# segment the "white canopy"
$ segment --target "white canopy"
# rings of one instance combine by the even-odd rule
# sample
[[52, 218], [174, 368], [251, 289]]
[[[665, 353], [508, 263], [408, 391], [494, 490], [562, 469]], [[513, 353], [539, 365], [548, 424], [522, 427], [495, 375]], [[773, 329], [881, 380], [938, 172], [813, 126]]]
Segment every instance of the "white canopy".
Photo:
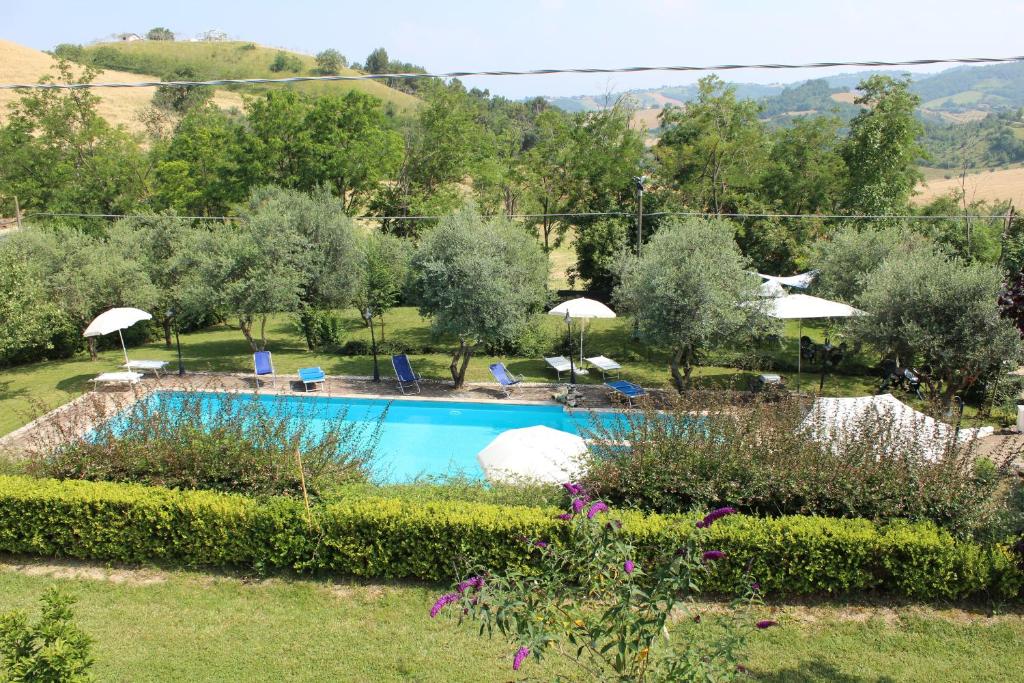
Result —
[[113, 308], [101, 314], [90, 323], [82, 335], [86, 337], [102, 336], [117, 331], [121, 340], [126, 365], [129, 361], [121, 330], [131, 326], [140, 321], [152, 319], [152, 315], [140, 309], [130, 308]]
[[786, 295], [786, 291], [782, 285], [776, 279], [768, 279], [758, 287], [758, 296], [762, 298], [774, 298], [781, 297]]
[[500, 434], [476, 456], [488, 480], [494, 482], [516, 482], [524, 480], [531, 480], [543, 483], [562, 483], [575, 480], [581, 472], [583, 457], [587, 452], [586, 443], [580, 436], [545, 426], [536, 426], [509, 430]]
[[602, 303], [591, 299], [581, 297], [566, 301], [556, 306], [549, 311], [549, 314], [564, 317], [567, 311], [571, 318], [613, 318], [617, 317], [614, 311]]
[[812, 270], [807, 272], [791, 276], [775, 276], [758, 273], [756, 273], [767, 281], [774, 281], [781, 285], [805, 289], [811, 284], [818, 274], [819, 270]]
[[[617, 317], [614, 311], [602, 303], [591, 299], [581, 297], [566, 301], [552, 308], [548, 314], [563, 317], [568, 313], [570, 319], [611, 318]], [[583, 362], [583, 325], [580, 324], [580, 366]], [[577, 370], [577, 374], [586, 374], [586, 370]]]
[[817, 398], [803, 423], [803, 427], [810, 430], [817, 439], [827, 440], [841, 446], [843, 439], [854, 432], [863, 421], [880, 418], [892, 421], [892, 426], [898, 439], [917, 444], [927, 459], [934, 462], [941, 458], [954, 438], [961, 444], [992, 435], [993, 427], [963, 429], [957, 430], [954, 426], [937, 420], [902, 402], [890, 394], [883, 395], [847, 398]]
[[776, 298], [769, 302], [767, 314], [773, 317], [781, 319], [800, 319], [846, 317], [862, 314], [863, 312], [846, 304], [803, 294], [791, 294]]

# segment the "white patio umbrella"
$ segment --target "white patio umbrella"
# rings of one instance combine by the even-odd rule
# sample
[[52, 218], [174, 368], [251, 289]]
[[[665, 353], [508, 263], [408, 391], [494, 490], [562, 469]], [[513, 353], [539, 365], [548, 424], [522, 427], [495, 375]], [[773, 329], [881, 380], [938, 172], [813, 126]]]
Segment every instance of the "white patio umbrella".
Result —
[[134, 308], [113, 308], [97, 316], [89, 325], [83, 334], [84, 337], [93, 337], [118, 332], [122, 345], [126, 365], [129, 361], [123, 337], [122, 330], [133, 325], [139, 321], [152, 319], [152, 315], [140, 309]]
[[[564, 318], [567, 312], [570, 318], [579, 319], [602, 318], [613, 318], [617, 317], [614, 311], [602, 303], [591, 299], [581, 297], [566, 301], [552, 308], [548, 313]], [[580, 366], [584, 361], [583, 345], [583, 324], [580, 328]], [[585, 374], [585, 370], [580, 370], [577, 374]]]
[[583, 456], [587, 453], [587, 445], [580, 436], [545, 426], [536, 426], [509, 430], [501, 433], [477, 454], [477, 459], [489, 482], [516, 482], [526, 479], [544, 483], [562, 483], [575, 480], [581, 472]]
[[798, 374], [797, 384], [798, 388], [802, 371], [802, 356], [799, 344], [799, 337], [802, 337], [802, 319], [809, 319], [847, 317], [863, 314], [863, 312], [851, 306], [842, 303], [803, 294], [791, 294], [784, 296], [771, 298], [766, 301], [766, 312], [769, 316], [781, 319], [796, 319], [800, 320], [798, 336]]
[[781, 285], [793, 287], [801, 289], [806, 289], [813, 281], [818, 276], [819, 270], [812, 270], [792, 276], [775, 276], [757, 273], [761, 277], [767, 281], [773, 281]]

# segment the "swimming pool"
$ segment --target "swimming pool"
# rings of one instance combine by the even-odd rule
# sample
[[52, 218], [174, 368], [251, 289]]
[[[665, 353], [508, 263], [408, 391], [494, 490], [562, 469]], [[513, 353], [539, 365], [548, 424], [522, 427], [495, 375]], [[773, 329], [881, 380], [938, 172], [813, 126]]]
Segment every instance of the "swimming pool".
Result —
[[594, 420], [609, 426], [622, 419], [620, 412], [565, 411], [561, 406], [398, 399], [393, 401], [365, 398], [252, 394], [225, 394], [213, 392], [179, 392], [157, 391], [145, 399], [152, 406], [159, 401], [159, 410], [172, 410], [188, 396], [192, 400], [200, 398], [203, 414], [215, 414], [228, 401], [257, 400], [269, 411], [277, 415], [295, 416], [304, 421], [310, 432], [321, 433], [327, 425], [340, 419], [372, 430], [385, 412], [373, 465], [374, 479], [384, 483], [408, 482], [423, 476], [446, 476], [459, 475], [473, 479], [483, 479], [483, 474], [475, 455], [502, 432], [511, 429], [541, 425], [575, 434], [594, 426]]

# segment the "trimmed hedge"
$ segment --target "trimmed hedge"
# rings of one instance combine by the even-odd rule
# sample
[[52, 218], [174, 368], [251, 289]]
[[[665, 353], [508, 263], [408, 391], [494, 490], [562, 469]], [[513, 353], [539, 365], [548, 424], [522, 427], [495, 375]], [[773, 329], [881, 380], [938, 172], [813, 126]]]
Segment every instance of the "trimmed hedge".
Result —
[[[0, 476], [0, 551], [110, 561], [267, 570], [328, 571], [363, 577], [404, 578], [444, 581], [459, 577], [472, 562], [497, 570], [530, 562], [531, 546], [523, 540], [556, 536], [563, 523], [552, 518], [556, 510], [456, 502], [418, 503], [382, 498], [359, 498], [315, 507], [316, 524], [309, 528], [301, 501], [287, 498], [258, 499], [203, 491], [180, 491], [137, 485]], [[958, 540], [929, 523], [897, 523], [879, 526], [868, 521], [795, 516], [770, 519], [732, 515], [709, 529], [709, 546], [727, 552], [729, 561], [717, 563], [710, 589], [729, 592], [737, 586], [747, 563], [766, 591], [793, 594], [847, 594], [879, 590], [916, 599], [957, 598], [980, 595], [1019, 598], [1024, 576], [1008, 548]], [[695, 517], [652, 515], [614, 511], [645, 557], [671, 552], [694, 527]]]

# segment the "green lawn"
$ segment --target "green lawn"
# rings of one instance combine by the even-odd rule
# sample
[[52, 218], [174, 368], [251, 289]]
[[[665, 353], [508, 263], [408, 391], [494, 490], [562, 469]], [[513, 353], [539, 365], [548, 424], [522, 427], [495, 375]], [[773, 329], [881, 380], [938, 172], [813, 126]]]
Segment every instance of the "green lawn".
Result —
[[[502, 641], [479, 638], [471, 627], [459, 628], [446, 618], [430, 620], [427, 613], [441, 587], [403, 584], [367, 584], [342, 581], [273, 579], [254, 581], [231, 575], [210, 575], [193, 572], [106, 569], [98, 565], [64, 565], [33, 567], [26, 573], [0, 563], [0, 613], [14, 608], [35, 610], [38, 597], [48, 586], [58, 584], [78, 596], [77, 621], [93, 638], [97, 680], [166, 681], [219, 680], [492, 682], [512, 680], [510, 648]], [[1019, 673], [1019, 644], [1024, 637], [1024, 619], [1019, 615], [986, 617], [983, 611], [913, 607], [877, 608], [820, 605], [812, 607], [780, 607], [774, 616], [783, 626], [755, 634], [745, 663], [760, 681], [1010, 681]], [[555, 670], [530, 661], [521, 673], [548, 681]], [[678, 625], [676, 634], [692, 625]]]
[[[92, 387], [89, 380], [101, 372], [115, 370], [122, 361], [120, 349], [104, 351], [94, 363], [83, 353], [71, 359], [37, 363], [0, 370], [0, 434], [5, 434], [45, 412], [68, 401]], [[603, 354], [623, 361], [623, 377], [650, 387], [669, 386], [668, 360], [633, 339], [628, 319], [593, 320], [584, 338], [585, 355]], [[371, 375], [373, 362], [370, 356], [347, 357], [307, 352], [291, 315], [274, 316], [267, 328], [277, 373], [294, 374], [300, 366], [318, 365], [331, 375]], [[252, 371], [251, 351], [240, 332], [234, 327], [218, 326], [182, 336], [183, 357], [188, 371]], [[446, 348], [445, 340], [432, 340], [428, 324], [413, 308], [397, 308], [386, 316], [385, 339], [402, 339], [421, 346], [429, 343]], [[487, 365], [502, 359], [512, 372], [530, 381], [551, 381], [555, 378], [540, 356], [529, 358], [499, 358], [480, 356], [473, 358], [468, 370], [469, 381], [492, 381]], [[825, 384], [825, 395], [860, 395], [872, 393], [878, 380], [862, 375], [830, 375]], [[712, 385], [745, 387], [751, 375], [732, 368], [712, 365], [695, 370], [696, 378]], [[450, 379], [448, 354], [412, 355], [413, 367], [426, 378]], [[782, 348], [777, 345], [764, 351], [775, 362], [788, 368], [796, 364], [797, 324], [788, 322]], [[176, 361], [176, 353], [158, 341], [130, 350], [131, 357]], [[345, 311], [346, 338], [369, 340], [369, 333], [354, 311]], [[803, 333], [819, 341], [824, 338], [824, 326], [804, 325]], [[554, 317], [541, 318], [556, 336], [565, 326]], [[804, 373], [804, 389], [817, 389], [818, 375]], [[381, 357], [382, 377], [391, 378], [393, 374], [388, 357]], [[590, 383], [601, 381], [599, 374], [579, 378]], [[784, 371], [790, 386], [795, 386], [795, 373]], [[573, 346], [578, 354], [578, 337]]]

